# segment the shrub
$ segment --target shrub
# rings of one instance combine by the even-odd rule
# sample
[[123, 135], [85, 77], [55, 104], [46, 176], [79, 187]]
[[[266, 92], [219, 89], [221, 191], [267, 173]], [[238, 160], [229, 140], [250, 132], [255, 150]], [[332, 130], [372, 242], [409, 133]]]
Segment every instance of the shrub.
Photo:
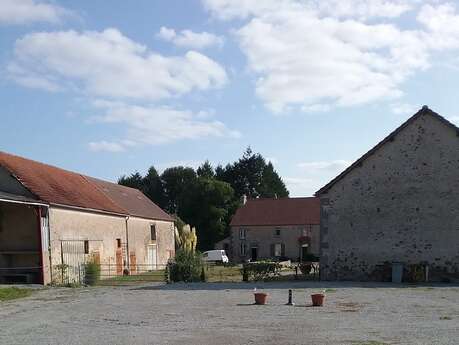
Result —
[[175, 261], [170, 264], [169, 269], [170, 279], [175, 282], [180, 281], [188, 282], [201, 281], [202, 266], [203, 267], [202, 263], [201, 254], [197, 252], [193, 252], [181, 249], [176, 252]]
[[242, 270], [243, 280], [244, 278], [248, 281], [250, 278], [256, 281], [263, 280], [279, 275], [279, 273], [281, 266], [278, 262], [263, 261], [258, 262], [244, 264]]
[[85, 264], [84, 269], [85, 267], [84, 283], [87, 285], [95, 285], [100, 279], [100, 265], [95, 262], [95, 261], [91, 259], [90, 261]]
[[305, 275], [309, 275], [311, 271], [312, 267], [313, 266], [309, 263], [300, 263], [299, 266], [299, 268], [302, 274]]

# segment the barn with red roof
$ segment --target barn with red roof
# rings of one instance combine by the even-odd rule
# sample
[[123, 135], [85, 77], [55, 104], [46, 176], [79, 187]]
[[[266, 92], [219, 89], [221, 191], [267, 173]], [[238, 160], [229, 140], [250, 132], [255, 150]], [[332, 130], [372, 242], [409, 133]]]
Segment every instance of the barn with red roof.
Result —
[[92, 260], [100, 264], [103, 270], [108, 267], [112, 274], [140, 273], [144, 271], [157, 269], [166, 263], [175, 254], [174, 227], [172, 218], [137, 189], [122, 186], [6, 153], [0, 151], [0, 282], [40, 283], [45, 284], [51, 283], [74, 282], [81, 279], [81, 269], [88, 261]]

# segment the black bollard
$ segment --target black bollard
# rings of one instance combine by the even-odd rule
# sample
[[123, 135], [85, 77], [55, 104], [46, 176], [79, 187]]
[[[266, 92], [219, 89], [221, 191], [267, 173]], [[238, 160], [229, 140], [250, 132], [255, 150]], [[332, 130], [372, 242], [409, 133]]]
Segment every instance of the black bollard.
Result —
[[289, 305], [291, 306], [296, 305], [293, 302], [293, 296], [292, 291], [290, 288], [288, 291], [288, 303], [285, 305]]

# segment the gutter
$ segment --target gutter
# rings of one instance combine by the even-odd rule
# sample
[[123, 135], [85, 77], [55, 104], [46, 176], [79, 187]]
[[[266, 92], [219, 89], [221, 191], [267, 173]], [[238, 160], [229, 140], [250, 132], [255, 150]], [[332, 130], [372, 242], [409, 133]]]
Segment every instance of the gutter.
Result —
[[127, 216], [125, 217], [126, 235], [126, 256], [127, 266], [130, 271], [130, 258], [129, 241], [129, 236], [128, 225], [128, 221], [130, 217], [131, 216]]
[[128, 216], [127, 214], [101, 210], [97, 209], [88, 208], [76, 206], [72, 206], [63, 204], [54, 203], [50, 203], [50, 206], [54, 206], [62, 208], [79, 210], [89, 212], [104, 214], [117, 216], [121, 217], [125, 217]]
[[27, 205], [40, 206], [49, 207], [49, 205], [45, 203], [37, 202], [21, 201], [8, 199], [0, 198], [0, 202], [13, 203]]

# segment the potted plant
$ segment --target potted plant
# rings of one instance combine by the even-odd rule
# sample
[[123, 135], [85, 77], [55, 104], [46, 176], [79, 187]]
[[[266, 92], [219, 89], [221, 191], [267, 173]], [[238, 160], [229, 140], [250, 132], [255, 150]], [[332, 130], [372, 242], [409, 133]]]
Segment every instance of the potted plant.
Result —
[[255, 288], [254, 290], [255, 304], [260, 305], [265, 305], [267, 301], [268, 295], [268, 293], [258, 292], [257, 292]]
[[312, 305], [315, 306], [323, 306], [324, 301], [325, 297], [325, 291], [323, 291], [320, 293], [311, 294]]

